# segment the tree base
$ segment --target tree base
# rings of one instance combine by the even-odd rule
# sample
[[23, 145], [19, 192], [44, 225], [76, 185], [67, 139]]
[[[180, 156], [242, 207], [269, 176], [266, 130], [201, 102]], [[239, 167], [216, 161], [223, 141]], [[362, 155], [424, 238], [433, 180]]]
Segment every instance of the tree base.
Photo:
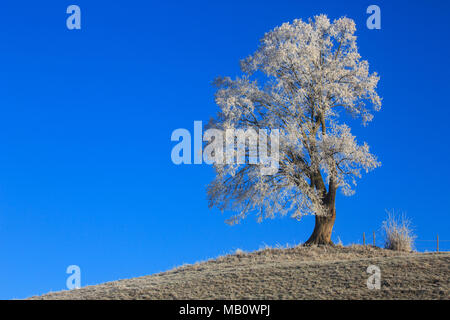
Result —
[[309, 239], [304, 243], [304, 246], [319, 245], [323, 245], [334, 246], [334, 244], [331, 240], [331, 235], [335, 220], [335, 211], [333, 210], [331, 215], [327, 216], [315, 216], [315, 227], [313, 232]]
[[305, 246], [333, 246], [334, 248], [335, 244], [330, 240], [331, 241], [322, 241], [320, 240], [316, 241], [312, 241], [308, 240], [302, 245]]

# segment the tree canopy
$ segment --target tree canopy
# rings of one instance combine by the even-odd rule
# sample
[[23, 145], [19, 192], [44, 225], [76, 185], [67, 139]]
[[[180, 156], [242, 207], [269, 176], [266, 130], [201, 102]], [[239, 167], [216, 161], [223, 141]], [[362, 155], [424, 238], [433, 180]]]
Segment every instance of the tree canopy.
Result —
[[329, 203], [324, 200], [340, 189], [346, 195], [351, 195], [356, 184], [356, 178], [380, 165], [376, 157], [370, 153], [368, 143], [358, 144], [342, 114], [346, 113], [361, 120], [364, 126], [373, 119], [373, 111], [380, 110], [381, 100], [376, 91], [379, 78], [376, 73], [369, 73], [369, 63], [361, 58], [357, 46], [355, 33], [356, 29], [354, 21], [344, 17], [331, 22], [326, 15], [318, 15], [306, 22], [299, 19], [289, 23], [285, 23], [264, 35], [256, 52], [241, 61], [242, 76], [236, 78], [218, 77], [215, 82], [217, 89], [214, 100], [221, 110], [210, 123], [210, 127], [225, 129], [255, 128], [270, 130], [279, 129], [279, 169], [274, 175], [262, 175], [259, 169], [260, 164], [233, 164], [215, 163], [216, 177], [208, 188], [209, 206], [237, 212], [228, 222], [234, 223], [254, 212], [260, 220], [280, 214], [299, 218], [307, 214], [325, 216], [330, 213]]

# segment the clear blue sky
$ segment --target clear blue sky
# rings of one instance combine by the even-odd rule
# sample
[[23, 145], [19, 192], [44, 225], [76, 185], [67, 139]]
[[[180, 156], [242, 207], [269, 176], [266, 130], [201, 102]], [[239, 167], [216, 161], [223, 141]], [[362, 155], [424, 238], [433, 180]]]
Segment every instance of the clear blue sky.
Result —
[[[384, 101], [382, 109], [368, 127], [353, 127], [360, 142], [367, 141], [384, 165], [360, 180], [354, 197], [338, 197], [334, 241], [339, 236], [345, 244], [361, 241], [363, 231], [369, 233], [380, 228], [386, 209], [405, 211], [413, 220], [419, 239], [434, 239], [437, 232], [444, 239], [449, 239], [450, 152], [448, 144], [450, 111], [448, 102], [450, 45], [448, 39], [450, 6], [448, 1], [216, 1], [58, 1], [23, 1], [3, 0], [0, 10], [0, 299], [20, 298], [65, 288], [67, 265], [80, 265], [82, 286], [149, 274], [227, 253], [238, 248], [254, 250], [263, 245], [292, 244], [305, 241], [313, 229], [314, 217], [298, 222], [286, 217], [257, 224], [253, 217], [232, 228], [224, 223], [226, 216], [207, 208], [205, 188], [213, 176], [212, 168], [206, 165], [176, 166], [170, 160], [172, 130], [179, 128], [192, 129], [194, 119], [206, 121], [216, 113], [211, 82], [218, 75], [238, 76], [239, 60], [255, 50], [263, 33], [284, 22], [326, 12], [333, 19], [345, 15], [356, 21], [360, 53], [381, 76], [379, 92]], [[71, 4], [80, 5], [82, 14], [82, 30], [70, 32], [66, 27], [66, 7]], [[380, 5], [382, 18], [381, 30], [368, 30], [366, 8], [372, 4]], [[419, 250], [433, 249], [435, 244], [420, 244]]]

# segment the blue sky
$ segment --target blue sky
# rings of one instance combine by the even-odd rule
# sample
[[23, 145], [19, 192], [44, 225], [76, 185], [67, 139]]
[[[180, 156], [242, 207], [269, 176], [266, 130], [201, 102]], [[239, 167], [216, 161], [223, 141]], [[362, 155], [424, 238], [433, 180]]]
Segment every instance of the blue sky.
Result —
[[[179, 128], [193, 129], [193, 120], [206, 121], [216, 113], [211, 82], [218, 75], [239, 75], [239, 60], [253, 52], [264, 33], [284, 22], [325, 13], [332, 19], [346, 15], [356, 21], [360, 53], [381, 76], [378, 93], [383, 97], [382, 109], [368, 127], [352, 127], [360, 142], [367, 141], [383, 165], [360, 180], [354, 197], [338, 196], [334, 241], [339, 236], [345, 244], [361, 242], [362, 234], [379, 230], [387, 209], [403, 210], [412, 219], [419, 239], [434, 239], [437, 233], [444, 239], [449, 239], [450, 152], [448, 147], [450, 110], [448, 101], [450, 45], [448, 41], [450, 5], [448, 1], [191, 1], [187, 2], [117, 1], [5, 1], [0, 6], [0, 245], [0, 299], [20, 298], [65, 288], [67, 265], [80, 265], [82, 286], [159, 272], [178, 265], [211, 258], [237, 249], [254, 250], [264, 245], [293, 244], [305, 241], [313, 229], [314, 217], [306, 217], [301, 223], [286, 217], [257, 223], [252, 216], [239, 225], [231, 227], [223, 223], [227, 216], [207, 207], [205, 188], [213, 177], [212, 168], [206, 165], [176, 166], [171, 162], [170, 153], [174, 143], [169, 140], [172, 130]], [[80, 5], [82, 30], [67, 30], [66, 25], [66, 7], [71, 4]], [[381, 7], [381, 30], [368, 30], [366, 9], [371, 3]], [[433, 243], [418, 243], [419, 250], [434, 249]], [[450, 250], [449, 243], [440, 246]]]

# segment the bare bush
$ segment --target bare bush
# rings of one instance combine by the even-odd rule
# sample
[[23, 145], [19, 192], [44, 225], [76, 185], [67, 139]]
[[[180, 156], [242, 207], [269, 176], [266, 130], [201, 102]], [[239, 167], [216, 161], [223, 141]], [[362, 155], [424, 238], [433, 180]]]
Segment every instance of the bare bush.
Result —
[[400, 215], [395, 214], [394, 210], [390, 211], [386, 211], [388, 215], [386, 220], [382, 223], [382, 230], [384, 234], [384, 242], [385, 248], [397, 251], [405, 251], [407, 252], [412, 251], [414, 243], [416, 237], [413, 233], [411, 224], [411, 220], [406, 217], [404, 213]]

